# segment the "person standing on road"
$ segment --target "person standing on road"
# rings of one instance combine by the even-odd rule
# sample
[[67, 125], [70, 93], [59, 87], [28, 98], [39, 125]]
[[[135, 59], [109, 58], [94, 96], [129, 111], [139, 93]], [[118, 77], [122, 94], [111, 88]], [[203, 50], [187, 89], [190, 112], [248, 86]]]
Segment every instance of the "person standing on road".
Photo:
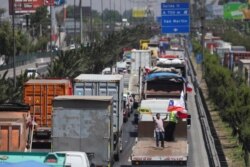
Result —
[[167, 118], [167, 115], [166, 118], [162, 119], [161, 120], [160, 115], [158, 112], [156, 115], [156, 119], [153, 115], [153, 120], [155, 124], [155, 128], [156, 142], [156, 147], [159, 147], [159, 141], [161, 141], [161, 147], [164, 148], [164, 132], [165, 134], [164, 125], [164, 120], [168, 119]]
[[177, 111], [171, 111], [173, 112], [169, 112], [169, 121], [166, 128], [166, 134], [165, 132], [166, 136], [166, 141], [175, 141], [174, 134], [176, 125], [178, 121], [177, 119], [178, 119]]

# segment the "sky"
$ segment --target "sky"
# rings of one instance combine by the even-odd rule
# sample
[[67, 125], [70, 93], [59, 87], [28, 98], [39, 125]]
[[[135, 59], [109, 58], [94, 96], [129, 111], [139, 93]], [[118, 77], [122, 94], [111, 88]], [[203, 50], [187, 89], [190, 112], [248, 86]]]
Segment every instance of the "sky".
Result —
[[[165, 2], [165, 0], [89, 0], [82, 0], [83, 7], [84, 6], [90, 6], [90, 2], [92, 1], [92, 6], [94, 10], [95, 10], [101, 11], [101, 1], [103, 1], [103, 9], [108, 8], [109, 10], [110, 5], [110, 1], [111, 1], [112, 10], [113, 10], [115, 5], [115, 10], [120, 11], [122, 11], [130, 9], [134, 7], [147, 7], [145, 6], [149, 5], [153, 6], [151, 7], [157, 17], [158, 16], [160, 15], [160, 4], [161, 2]], [[0, 0], [1, 4], [0, 7], [2, 8], [6, 8], [7, 11], [5, 15], [6, 17], [8, 14], [8, 0]], [[74, 0], [66, 0], [68, 2], [66, 3], [72, 5], [74, 4]], [[77, 5], [79, 4], [79, 0], [75, 0], [75, 1]]]

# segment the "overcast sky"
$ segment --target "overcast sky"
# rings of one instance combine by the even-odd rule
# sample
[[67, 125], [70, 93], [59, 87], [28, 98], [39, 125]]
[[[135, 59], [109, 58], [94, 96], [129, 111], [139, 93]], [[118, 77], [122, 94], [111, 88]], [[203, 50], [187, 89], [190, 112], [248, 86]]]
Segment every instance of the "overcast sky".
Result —
[[[155, 15], [159, 16], [160, 14], [160, 4], [161, 2], [165, 2], [165, 0], [107, 0], [103, 0], [103, 6], [104, 10], [105, 8], [109, 8], [110, 1], [111, 1], [112, 10], [113, 8], [114, 10], [114, 5], [116, 10], [120, 11], [120, 8], [122, 12], [127, 9], [127, 10], [132, 8], [135, 7], [143, 7], [152, 6], [153, 12], [154, 10]], [[101, 2], [102, 0], [82, 0], [83, 6], [90, 6], [90, 1], [92, 1], [92, 6], [94, 10], [102, 11], [101, 10]], [[2, 8], [6, 8], [7, 12], [6, 12], [8, 15], [8, 0], [0, 0], [1, 4], [0, 7]], [[72, 5], [74, 4], [74, 0], [66, 0], [68, 2], [66, 3]], [[77, 5], [78, 3], [79, 5], [79, 0], [75, 0]], [[120, 4], [121, 1], [121, 6]]]

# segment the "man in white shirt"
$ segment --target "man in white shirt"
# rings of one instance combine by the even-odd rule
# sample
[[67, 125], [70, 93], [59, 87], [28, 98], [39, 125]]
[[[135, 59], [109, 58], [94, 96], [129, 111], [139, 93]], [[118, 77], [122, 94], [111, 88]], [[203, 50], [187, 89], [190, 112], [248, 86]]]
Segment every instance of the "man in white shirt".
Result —
[[160, 118], [160, 114], [158, 112], [156, 115], [156, 120], [154, 116], [153, 119], [153, 120], [155, 124], [155, 128], [156, 142], [156, 146], [159, 147], [159, 141], [161, 141], [161, 147], [164, 148], [164, 137], [165, 139], [164, 134], [165, 133], [164, 126], [164, 120], [168, 119], [167, 118], [167, 116], [163, 119]]

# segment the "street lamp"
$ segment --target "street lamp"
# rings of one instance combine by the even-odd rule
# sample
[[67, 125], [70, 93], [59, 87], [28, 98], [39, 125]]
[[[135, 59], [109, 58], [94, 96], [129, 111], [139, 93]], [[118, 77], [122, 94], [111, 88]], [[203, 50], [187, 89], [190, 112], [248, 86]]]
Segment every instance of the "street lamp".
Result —
[[59, 50], [61, 50], [61, 25], [59, 23], [58, 27], [59, 37]]
[[13, 70], [14, 84], [14, 88], [16, 88], [16, 67], [15, 60], [16, 48], [15, 33], [15, 10], [14, 6], [15, 0], [13, 0], [12, 3], [12, 25], [13, 41]]

